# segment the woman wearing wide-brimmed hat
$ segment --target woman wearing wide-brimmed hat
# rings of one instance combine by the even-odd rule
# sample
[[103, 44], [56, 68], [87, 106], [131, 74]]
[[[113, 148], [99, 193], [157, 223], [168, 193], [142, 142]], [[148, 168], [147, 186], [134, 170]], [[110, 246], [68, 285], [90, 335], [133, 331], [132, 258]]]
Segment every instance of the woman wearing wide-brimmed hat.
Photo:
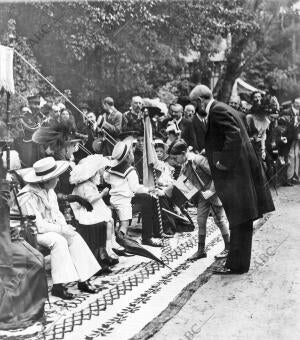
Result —
[[[50, 249], [51, 253], [51, 271], [53, 283], [52, 294], [63, 299], [73, 299], [73, 294], [69, 293], [64, 285], [69, 282], [78, 281], [78, 288], [82, 291], [92, 293], [96, 292], [95, 288], [89, 283], [89, 278], [97, 273], [101, 269], [96, 259], [85, 242], [72, 226], [68, 224], [59, 209], [56, 195], [54, 189], [58, 181], [58, 177], [67, 170], [69, 166], [69, 162], [65, 161], [55, 161], [53, 157], [46, 157], [36, 162], [23, 178], [27, 185], [19, 192], [18, 197], [19, 205], [23, 215], [32, 215], [36, 216], [36, 225], [38, 230], [37, 239], [38, 244]], [[13, 212], [20, 213], [16, 203], [13, 207]]]
[[80, 161], [80, 162], [72, 171], [70, 175], [70, 183], [76, 185], [72, 193], [88, 201], [92, 205], [93, 210], [89, 211], [84, 207], [78, 203], [70, 203], [76, 219], [79, 223], [77, 230], [89, 246], [100, 264], [103, 272], [110, 272], [109, 266], [117, 264], [118, 262], [116, 255], [112, 252], [111, 242], [107, 242], [107, 238], [111, 241], [113, 221], [111, 211], [106, 205], [103, 200], [102, 197], [108, 194], [108, 189], [105, 189], [100, 193], [97, 186], [100, 184], [101, 172], [103, 173], [105, 167], [111, 164], [109, 160], [101, 155], [97, 154], [88, 156]]

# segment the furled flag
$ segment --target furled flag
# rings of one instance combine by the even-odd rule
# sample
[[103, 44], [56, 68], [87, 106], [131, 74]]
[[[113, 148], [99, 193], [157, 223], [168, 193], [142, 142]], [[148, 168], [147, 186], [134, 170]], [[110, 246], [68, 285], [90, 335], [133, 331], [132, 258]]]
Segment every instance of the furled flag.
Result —
[[154, 187], [154, 185], [153, 168], [158, 169], [158, 159], [155, 150], [153, 142], [152, 129], [151, 121], [149, 115], [147, 115], [144, 119], [144, 137], [143, 160], [143, 184], [148, 187]]
[[15, 92], [13, 74], [13, 53], [14, 53], [12, 48], [1, 45], [0, 46], [0, 90], [4, 89], [6, 91], [12, 94]]

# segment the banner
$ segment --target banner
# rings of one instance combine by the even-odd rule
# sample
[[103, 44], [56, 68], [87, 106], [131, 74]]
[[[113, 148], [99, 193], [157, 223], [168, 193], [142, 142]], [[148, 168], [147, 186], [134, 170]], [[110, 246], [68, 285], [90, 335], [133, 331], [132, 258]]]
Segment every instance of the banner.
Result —
[[13, 74], [13, 55], [14, 51], [12, 48], [0, 45], [0, 90], [4, 89], [6, 91], [12, 94], [15, 92]]
[[158, 161], [156, 153], [153, 142], [152, 129], [151, 121], [149, 116], [146, 116], [144, 120], [144, 138], [143, 161], [143, 184], [148, 187], [154, 187], [154, 182], [153, 171], [152, 169], [154, 168], [158, 170]]

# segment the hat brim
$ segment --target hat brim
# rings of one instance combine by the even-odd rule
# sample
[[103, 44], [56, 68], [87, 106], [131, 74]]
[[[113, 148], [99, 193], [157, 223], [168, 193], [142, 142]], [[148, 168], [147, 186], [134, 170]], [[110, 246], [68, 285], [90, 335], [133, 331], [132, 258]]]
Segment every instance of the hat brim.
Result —
[[40, 183], [45, 182], [51, 179], [55, 178], [59, 176], [67, 170], [70, 164], [68, 161], [56, 161], [56, 168], [50, 173], [46, 175], [42, 176], [37, 176], [35, 172], [34, 168], [30, 168], [30, 170], [27, 174], [23, 176], [23, 180], [27, 183]]
[[111, 167], [115, 167], [124, 161], [128, 155], [131, 150], [132, 145], [132, 141], [128, 140], [124, 143], [126, 143], [128, 147], [127, 146], [127, 150], [123, 157], [119, 160], [111, 159], [110, 161], [110, 165]]

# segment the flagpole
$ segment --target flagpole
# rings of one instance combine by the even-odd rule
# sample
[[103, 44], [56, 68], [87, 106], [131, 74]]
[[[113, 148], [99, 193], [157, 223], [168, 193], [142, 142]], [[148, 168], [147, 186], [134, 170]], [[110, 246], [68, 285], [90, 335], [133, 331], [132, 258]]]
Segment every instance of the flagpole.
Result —
[[[161, 211], [161, 207], [158, 194], [155, 197], [157, 210], [159, 225], [159, 231], [160, 235], [163, 239], [164, 241], [163, 232], [163, 227]], [[156, 170], [153, 165], [152, 163], [151, 166], [153, 174], [154, 185], [155, 189], [158, 189], [157, 177]]]

